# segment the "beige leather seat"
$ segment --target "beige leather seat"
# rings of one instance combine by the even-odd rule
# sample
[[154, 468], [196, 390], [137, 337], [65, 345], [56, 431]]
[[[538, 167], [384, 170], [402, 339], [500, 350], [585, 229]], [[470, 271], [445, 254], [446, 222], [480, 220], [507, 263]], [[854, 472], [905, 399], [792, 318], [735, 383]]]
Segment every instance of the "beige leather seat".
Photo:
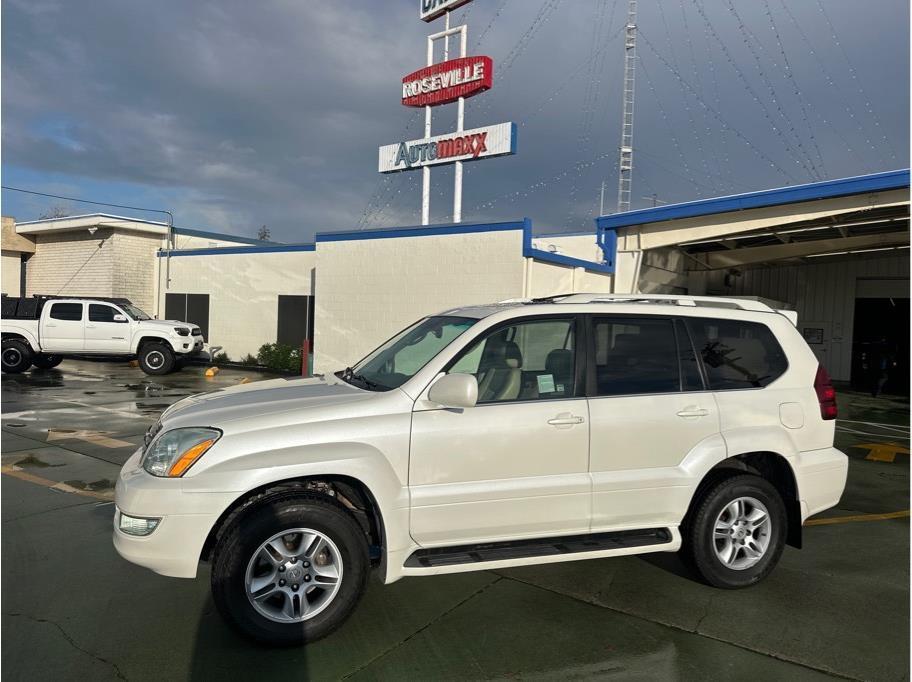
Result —
[[478, 380], [479, 388], [478, 394], [480, 402], [516, 400], [520, 394], [522, 375], [521, 371], [522, 363], [522, 354], [517, 344], [512, 341], [507, 341], [499, 337], [492, 337], [487, 340], [479, 366]]

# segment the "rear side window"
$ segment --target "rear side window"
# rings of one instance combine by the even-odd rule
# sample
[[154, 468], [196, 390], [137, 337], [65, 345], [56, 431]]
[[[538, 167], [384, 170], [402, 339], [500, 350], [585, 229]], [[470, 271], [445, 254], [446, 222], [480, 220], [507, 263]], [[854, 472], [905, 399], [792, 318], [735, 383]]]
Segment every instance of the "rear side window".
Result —
[[679, 392], [682, 388], [675, 333], [672, 321], [667, 319], [627, 318], [596, 318], [592, 321], [595, 344], [596, 395], [605, 396]]
[[724, 390], [765, 387], [786, 372], [788, 364], [784, 352], [769, 328], [759, 323], [718, 319], [695, 319], [688, 320], [694, 344], [703, 362], [711, 390]]
[[83, 305], [80, 303], [55, 303], [51, 306], [50, 317], [54, 319], [72, 321], [78, 321], [82, 319], [82, 313]]

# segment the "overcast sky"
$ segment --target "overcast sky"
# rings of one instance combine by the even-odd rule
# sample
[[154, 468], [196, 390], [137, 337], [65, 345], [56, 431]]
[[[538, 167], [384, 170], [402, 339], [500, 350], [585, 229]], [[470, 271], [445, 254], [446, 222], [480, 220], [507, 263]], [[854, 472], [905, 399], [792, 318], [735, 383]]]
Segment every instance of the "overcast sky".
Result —
[[[2, 16], [2, 184], [82, 198], [171, 210], [178, 226], [253, 236], [264, 223], [279, 242], [307, 242], [318, 231], [420, 223], [420, 170], [382, 176], [377, 173], [377, 146], [422, 136], [420, 114], [399, 104], [401, 77], [424, 65], [426, 34], [443, 28], [443, 19], [428, 25], [418, 19], [418, 0], [285, 0], [246, 2], [4, 0]], [[659, 201], [672, 202], [909, 167], [909, 18], [907, 0], [640, 0], [633, 192], [635, 209]], [[517, 155], [465, 164], [464, 221], [531, 218], [537, 232], [591, 229], [599, 207], [599, 186], [606, 182], [605, 212], [615, 210], [626, 0], [475, 0], [453, 14], [454, 24], [467, 17], [470, 54], [487, 54], [494, 59], [494, 88], [466, 102], [466, 128], [514, 120], [519, 126]], [[74, 214], [98, 211], [131, 214], [3, 191], [3, 214], [29, 221], [57, 205]], [[451, 221], [453, 169], [439, 166], [432, 171], [432, 222]], [[434, 108], [434, 134], [455, 129], [455, 104]]]

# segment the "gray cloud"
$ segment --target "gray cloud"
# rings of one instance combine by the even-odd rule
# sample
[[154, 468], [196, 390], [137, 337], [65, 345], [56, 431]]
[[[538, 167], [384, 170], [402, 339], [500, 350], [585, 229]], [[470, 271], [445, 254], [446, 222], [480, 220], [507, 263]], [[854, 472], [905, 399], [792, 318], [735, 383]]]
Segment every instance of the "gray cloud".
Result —
[[[3, 14], [3, 141], [5, 184], [27, 183], [32, 188], [66, 185], [86, 198], [167, 205], [183, 225], [251, 234], [264, 222], [277, 240], [309, 240], [314, 231], [419, 222], [420, 173], [376, 174], [376, 147], [399, 139], [420, 137], [420, 114], [397, 103], [400, 77], [422, 65], [427, 25], [417, 19], [417, 1], [150, 3], [7, 0]], [[683, 0], [641, 4], [634, 203], [646, 206], [649, 194], [674, 201], [908, 166], [908, 6], [899, 0], [881, 0], [876, 11], [854, 2], [826, 0], [826, 17], [814, 1], [786, 11], [782, 0], [736, 3]], [[621, 27], [626, 6], [623, 0], [475, 0], [454, 16], [468, 15], [470, 46], [488, 29], [477, 51], [495, 59], [495, 88], [467, 102], [467, 127], [512, 120], [521, 124], [517, 156], [465, 165], [465, 220], [531, 217], [540, 228], [588, 228], [598, 207], [598, 185], [605, 179], [608, 208], [614, 203], [620, 108]], [[451, 206], [452, 170], [435, 168], [432, 218], [446, 222]], [[454, 106], [435, 110], [435, 133], [452, 129]], [[5, 207], [33, 208], [4, 192]], [[839, 42], [834, 41], [825, 18], [832, 19]]]

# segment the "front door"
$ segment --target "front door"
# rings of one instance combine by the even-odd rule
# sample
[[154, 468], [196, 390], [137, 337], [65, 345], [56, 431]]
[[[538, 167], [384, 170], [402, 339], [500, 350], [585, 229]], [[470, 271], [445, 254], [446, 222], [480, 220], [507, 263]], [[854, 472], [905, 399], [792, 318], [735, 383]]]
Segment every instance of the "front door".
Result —
[[93, 352], [118, 354], [130, 352], [131, 336], [131, 326], [126, 315], [118, 309], [110, 305], [102, 303], [89, 303], [88, 308], [88, 317], [85, 327], [85, 348]]
[[492, 329], [473, 342], [451, 363], [447, 371], [475, 374], [479, 384], [479, 403], [471, 409], [422, 409], [413, 414], [409, 479], [411, 498], [411, 535], [423, 546], [445, 546], [497, 540], [587, 533], [589, 529], [591, 488], [588, 471], [589, 415], [578, 374], [578, 320], [573, 316], [528, 319]]
[[633, 317], [595, 316], [592, 321], [591, 397], [589, 402], [591, 421], [591, 466], [593, 489], [593, 532], [634, 528], [662, 527], [678, 523], [686, 510], [690, 497], [686, 473], [678, 467], [688, 454], [697, 446], [724, 448], [720, 434], [719, 412], [713, 394], [705, 390], [695, 354], [683, 324], [670, 318], [651, 316]]
[[84, 339], [83, 302], [55, 302], [50, 305], [50, 310], [41, 325], [39, 339], [42, 349], [48, 352], [69, 352], [80, 351], [84, 349]]

